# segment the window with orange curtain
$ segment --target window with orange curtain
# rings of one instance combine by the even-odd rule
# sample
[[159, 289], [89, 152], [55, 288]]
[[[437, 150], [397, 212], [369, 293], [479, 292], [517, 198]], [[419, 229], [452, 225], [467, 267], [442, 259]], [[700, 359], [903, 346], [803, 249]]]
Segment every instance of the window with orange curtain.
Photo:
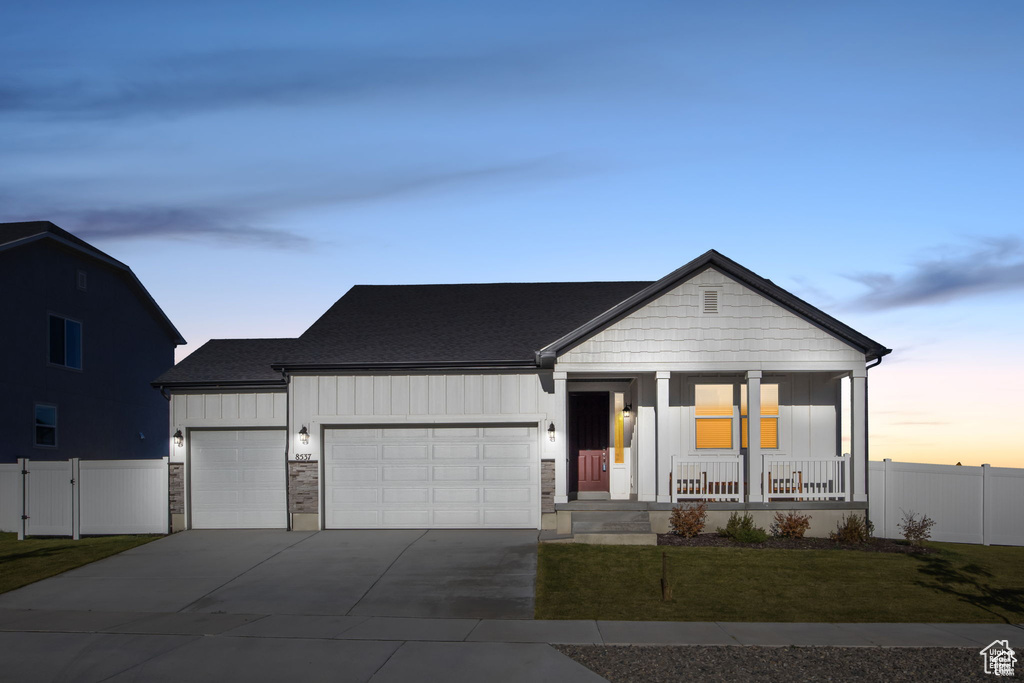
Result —
[[[761, 384], [760, 388], [761, 404], [761, 416], [760, 420], [761, 428], [761, 448], [770, 449], [778, 449], [779, 384]], [[740, 384], [741, 447], [748, 448], [747, 388], [746, 384]]]
[[695, 389], [696, 447], [700, 449], [732, 449], [732, 444], [734, 405], [732, 384], [696, 384]]

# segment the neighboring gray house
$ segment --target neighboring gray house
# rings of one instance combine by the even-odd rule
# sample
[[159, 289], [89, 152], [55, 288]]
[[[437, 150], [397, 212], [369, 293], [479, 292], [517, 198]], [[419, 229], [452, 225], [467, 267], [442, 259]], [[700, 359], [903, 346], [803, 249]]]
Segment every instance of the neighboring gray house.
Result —
[[[819, 526], [867, 508], [867, 368], [891, 351], [713, 250], [656, 282], [614, 282], [354, 287], [297, 339], [212, 340], [153, 382], [171, 395], [171, 464], [174, 527], [382, 528], [539, 527], [567, 533], [589, 516], [588, 530], [601, 530], [601, 514], [628, 511], [641, 530], [664, 530], [670, 506], [682, 500], [709, 500], [716, 511], [753, 510], [762, 518], [776, 509], [811, 509]], [[841, 381], [850, 384], [852, 424], [841, 426]], [[843, 454], [843, 429], [852, 436], [848, 454]]]
[[149, 385], [152, 379], [173, 365], [175, 346], [185, 341], [129, 268], [94, 247], [47, 221], [0, 224], [0, 355], [4, 360], [4, 371], [0, 377], [0, 462], [13, 462], [22, 457], [36, 460], [158, 458], [167, 456], [167, 400]]

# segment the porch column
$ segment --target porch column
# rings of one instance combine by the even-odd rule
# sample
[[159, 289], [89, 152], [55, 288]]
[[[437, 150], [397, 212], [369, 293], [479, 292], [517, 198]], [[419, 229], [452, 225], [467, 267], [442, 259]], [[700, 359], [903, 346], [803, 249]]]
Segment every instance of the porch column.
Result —
[[[567, 453], [568, 430], [566, 401], [567, 397], [566, 386], [567, 372], [554, 371], [553, 375], [554, 387], [554, 401], [555, 409], [549, 417], [556, 430], [556, 439], [554, 444], [546, 444], [553, 447], [555, 468], [555, 486], [554, 503], [568, 503], [567, 491], [568, 467]], [[546, 434], [542, 438], [548, 438]]]
[[638, 379], [637, 435], [639, 446], [636, 452], [637, 464], [637, 500], [650, 502], [657, 501], [657, 444], [659, 431], [657, 409], [658, 404], [654, 376], [650, 374], [643, 374]]
[[[748, 446], [747, 451], [748, 469], [748, 502], [763, 502], [763, 459], [760, 445], [761, 437], [760, 414], [761, 416], [760, 391], [762, 372], [750, 370], [746, 373], [747, 385], [747, 414]], [[741, 432], [742, 430], [742, 416], [741, 418]]]
[[671, 372], [659, 371], [656, 375], [657, 462], [656, 470], [657, 474], [656, 488], [657, 502], [671, 502], [671, 489], [670, 485], [671, 469], [671, 458], [677, 448], [673, 448], [672, 437], [674, 431], [671, 424], [672, 420], [669, 397]]
[[867, 405], [866, 380], [867, 372], [865, 368], [859, 368], [851, 372], [851, 470], [852, 500], [856, 502], [867, 501], [867, 431], [866, 427]]

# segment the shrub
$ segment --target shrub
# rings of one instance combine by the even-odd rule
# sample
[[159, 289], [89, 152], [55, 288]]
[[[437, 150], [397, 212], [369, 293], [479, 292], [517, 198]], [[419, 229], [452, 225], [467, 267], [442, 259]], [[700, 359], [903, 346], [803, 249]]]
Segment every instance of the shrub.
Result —
[[669, 522], [672, 533], [688, 538], [695, 537], [703, 531], [706, 523], [707, 511], [707, 505], [704, 501], [699, 503], [685, 506], [679, 505], [674, 507]]
[[922, 514], [919, 520], [913, 511], [908, 512], [901, 509], [902, 516], [902, 521], [897, 525], [906, 540], [912, 545], [917, 546], [921, 546], [923, 542], [929, 539], [931, 535], [930, 529], [935, 524], [934, 520]]
[[741, 518], [737, 512], [732, 512], [725, 528], [718, 528], [716, 533], [742, 543], [758, 543], [766, 541], [768, 536], [764, 529], [754, 525], [753, 517], [747, 512]]
[[837, 530], [829, 534], [830, 540], [839, 543], [858, 544], [862, 544], [867, 542], [873, 534], [873, 524], [863, 516], [853, 513], [844, 516], [841, 521], [837, 523]]
[[769, 530], [773, 536], [785, 538], [803, 538], [809, 527], [811, 519], [809, 515], [801, 515], [791, 510], [788, 514], [784, 515], [780, 512], [776, 512], [774, 520]]

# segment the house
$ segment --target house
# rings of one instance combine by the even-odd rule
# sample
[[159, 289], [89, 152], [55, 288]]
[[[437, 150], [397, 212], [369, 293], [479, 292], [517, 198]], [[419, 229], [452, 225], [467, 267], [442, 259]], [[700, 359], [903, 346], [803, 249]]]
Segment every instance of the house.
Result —
[[48, 221], [0, 223], [0, 318], [5, 332], [0, 337], [0, 354], [6, 361], [0, 381], [0, 462], [11, 463], [22, 457], [37, 460], [166, 458], [167, 400], [150, 386], [151, 379], [173, 366], [175, 346], [184, 340], [129, 267]]
[[[175, 528], [262, 527], [293, 528], [541, 528], [568, 534], [581, 519], [628, 513], [652, 530], [664, 530], [673, 503], [706, 499], [717, 513], [802, 508], [825, 520], [867, 510], [867, 369], [891, 351], [712, 249], [659, 281], [354, 287], [296, 339], [212, 340], [153, 382], [171, 396], [173, 516]], [[850, 383], [852, 425], [841, 425], [841, 382]], [[841, 450], [844, 427], [851, 439], [848, 455]]]

